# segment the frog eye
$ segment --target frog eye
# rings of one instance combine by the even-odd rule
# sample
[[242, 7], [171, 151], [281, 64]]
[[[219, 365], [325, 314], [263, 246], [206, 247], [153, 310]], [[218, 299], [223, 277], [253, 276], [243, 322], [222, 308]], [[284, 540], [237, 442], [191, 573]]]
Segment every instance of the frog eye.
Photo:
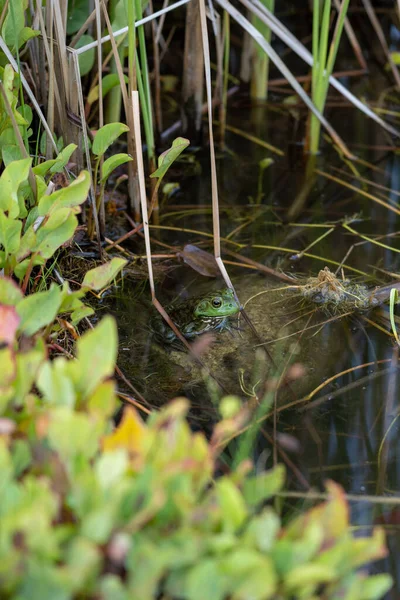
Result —
[[217, 297], [216, 297], [212, 299], [212, 304], [214, 308], [218, 308], [221, 307], [222, 303], [222, 302], [221, 298]]

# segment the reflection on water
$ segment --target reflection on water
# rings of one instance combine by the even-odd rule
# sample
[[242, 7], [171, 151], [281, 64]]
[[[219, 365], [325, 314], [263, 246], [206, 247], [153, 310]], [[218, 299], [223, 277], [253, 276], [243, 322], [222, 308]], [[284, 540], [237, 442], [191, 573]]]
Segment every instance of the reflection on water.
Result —
[[[311, 163], [292, 140], [295, 124], [292, 117], [260, 108], [254, 110], [230, 109], [230, 120], [237, 126], [284, 150], [286, 156], [280, 157], [255, 144], [231, 134], [227, 138], [227, 151], [218, 157], [218, 166], [224, 258], [232, 260], [227, 251], [233, 251], [280, 271], [301, 276], [315, 275], [327, 265], [333, 270], [345, 259], [344, 274], [375, 285], [385, 285], [400, 269], [400, 255], [389, 248], [398, 248], [399, 210], [399, 156], [380, 149], [388, 143], [381, 131], [359, 113], [333, 114], [333, 122], [339, 133], [356, 142], [352, 151], [369, 164], [354, 163], [351, 170], [330, 146], [316, 161], [315, 167], [332, 178], [319, 174], [311, 182], [307, 175]], [[355, 318], [340, 320], [268, 345], [278, 370], [282, 369], [294, 348], [293, 341], [300, 340], [300, 350], [292, 359], [305, 365], [305, 375], [294, 390], [297, 398], [305, 396], [322, 383], [327, 382], [308, 403], [279, 412], [278, 431], [295, 437], [300, 441], [301, 453], [289, 456], [310, 485], [323, 489], [323, 481], [330, 477], [342, 484], [348, 494], [397, 496], [400, 488], [400, 463], [398, 455], [398, 415], [399, 409], [398, 358], [390, 338], [386, 307]], [[193, 405], [193, 416], [204, 429], [216, 418], [209, 387], [184, 353], [167, 353], [152, 342], [148, 323], [153, 310], [147, 301], [147, 292], [138, 298], [133, 297], [139, 284], [126, 284], [116, 297], [105, 301], [117, 317], [120, 330], [119, 366], [151, 403], [160, 404], [181, 393], [188, 395]], [[181, 184], [180, 191], [161, 210], [161, 226], [176, 228], [157, 230], [157, 239], [172, 247], [171, 254], [190, 242], [212, 252], [212, 240], [193, 231], [211, 233], [209, 163], [206, 151], [194, 155], [195, 169], [183, 164], [172, 173]], [[329, 318], [325, 315], [295, 321], [300, 307], [294, 293], [268, 293], [249, 303], [249, 314], [264, 342], [300, 331], [305, 325]], [[238, 371], [242, 367], [251, 384], [256, 342], [242, 323], [243, 331], [222, 334], [208, 352], [210, 369], [230, 392], [240, 393]], [[352, 522], [359, 532], [373, 524], [382, 524], [387, 531], [390, 554], [378, 567], [396, 574], [399, 568], [395, 557], [400, 550], [400, 506], [352, 500]], [[220, 285], [172, 259], [171, 268], [158, 285], [158, 295], [165, 304], [179, 296], [183, 299]], [[257, 292], [285, 285], [262, 274], [227, 264], [242, 303]], [[342, 226], [341, 220], [356, 213], [362, 214], [351, 232]], [[304, 489], [303, 481], [288, 467], [290, 484], [295, 490]], [[333, 176], [376, 197], [376, 201], [334, 181]], [[371, 238], [378, 236], [385, 246], [375, 245], [357, 236], [354, 231]], [[268, 157], [275, 161], [260, 175], [259, 162]], [[400, 577], [390, 598], [398, 598], [400, 594]], [[290, 258], [311, 245], [310, 249], [295, 262]], [[289, 331], [282, 328], [287, 321], [293, 321]], [[289, 400], [283, 395], [282, 404]]]

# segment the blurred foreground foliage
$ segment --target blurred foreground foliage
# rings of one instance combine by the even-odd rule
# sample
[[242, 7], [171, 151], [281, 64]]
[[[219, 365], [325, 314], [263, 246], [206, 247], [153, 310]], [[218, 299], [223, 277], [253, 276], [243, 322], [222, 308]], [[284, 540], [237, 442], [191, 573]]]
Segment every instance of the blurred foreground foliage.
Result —
[[342, 489], [328, 481], [329, 499], [286, 524], [268, 502], [284, 485], [283, 466], [255, 475], [248, 460], [227, 475], [215, 477], [217, 453], [202, 433], [192, 433], [186, 419], [188, 401], [178, 399], [144, 423], [134, 409], [126, 406], [121, 423], [115, 429], [112, 416], [118, 404], [113, 376], [117, 350], [117, 332], [114, 320], [109, 316], [77, 340], [74, 360], [60, 356], [50, 361], [43, 336], [19, 333], [18, 294], [10, 280], [2, 278], [2, 303], [6, 297], [14, 327], [2, 332], [0, 398], [0, 587], [2, 599], [59, 600], [86, 598], [95, 600], [162, 599], [204, 600], [331, 599], [371, 600], [380, 598], [392, 583], [387, 575], [370, 576], [359, 568], [386, 554], [383, 532], [377, 528], [368, 538], [354, 538], [349, 528], [348, 508]]

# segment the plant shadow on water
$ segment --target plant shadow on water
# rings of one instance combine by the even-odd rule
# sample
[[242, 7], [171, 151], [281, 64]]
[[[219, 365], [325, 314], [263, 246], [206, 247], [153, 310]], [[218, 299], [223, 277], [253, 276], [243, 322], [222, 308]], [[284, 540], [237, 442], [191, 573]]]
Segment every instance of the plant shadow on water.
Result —
[[[242, 395], [260, 380], [279, 375], [292, 363], [302, 364], [302, 374], [283, 389], [278, 399], [277, 432], [297, 438], [301, 450], [291, 454], [287, 464], [292, 490], [307, 492], [304, 483], [322, 489], [323, 481], [330, 477], [344, 486], [346, 492], [357, 496], [390, 495], [400, 488], [400, 462], [396, 456], [399, 406], [397, 355], [393, 348], [386, 306], [346, 317], [328, 315], [301, 300], [295, 290], [283, 289], [289, 284], [237, 265], [227, 265], [237, 292], [251, 320], [272, 356], [275, 368], [267, 357], [260, 361], [256, 346], [260, 343], [241, 318], [239, 330], [220, 332], [201, 358], [227, 392]], [[387, 210], [397, 202], [398, 176], [398, 157], [378, 147], [386, 141], [380, 130], [357, 113], [345, 122], [338, 113], [333, 121], [338, 131], [347, 127], [347, 135], [358, 143], [355, 153], [369, 164], [355, 163], [356, 175], [332, 148], [312, 166], [340, 181], [315, 173], [311, 182], [307, 174], [311, 162], [302, 156], [302, 148], [290, 143], [291, 117], [258, 107], [251, 111], [236, 110], [238, 126], [286, 149], [285, 157], [274, 156], [274, 167], [259, 171], [260, 162], [273, 155], [254, 143], [229, 134], [226, 152], [218, 156], [223, 258], [240, 264], [240, 258], [228, 254], [232, 251], [282, 273], [302, 278], [316, 274], [327, 265], [334, 271], [343, 262], [344, 276], [374, 287], [388, 284], [394, 278], [384, 274], [399, 272], [399, 256], [388, 248], [395, 246], [398, 211]], [[161, 405], [177, 395], [186, 395], [191, 400], [193, 425], [207, 431], [217, 415], [215, 400], [223, 393], [211, 378], [207, 378], [185, 352], [166, 350], [154, 342], [149, 323], [155, 313], [146, 293], [139, 295], [139, 285], [127, 278], [116, 295], [102, 300], [119, 322], [120, 345], [119, 366], [152, 405]], [[161, 231], [153, 230], [154, 237], [172, 246], [172, 255], [189, 242], [212, 252], [211, 239], [186, 230], [212, 231], [209, 197], [209, 167], [206, 153], [198, 152], [190, 170], [184, 163], [175, 177], [181, 181], [180, 192], [161, 211]], [[378, 523], [384, 526], [388, 536], [389, 555], [377, 570], [391, 570], [397, 582], [391, 598], [399, 597], [400, 575], [395, 559], [399, 549], [400, 506], [385, 502], [351, 500], [352, 522], [360, 532]], [[156, 290], [165, 307], [178, 297], [181, 301], [224, 286], [219, 280], [202, 277], [173, 257], [169, 268]], [[361, 191], [376, 192], [361, 180], [361, 176], [388, 189], [375, 197], [384, 198], [387, 205], [366, 198]], [[362, 215], [346, 230], [346, 219], [362, 210]], [[255, 461], [269, 445], [258, 441]], [[370, 239], [380, 235], [385, 247], [369, 242], [361, 234]], [[293, 510], [299, 510], [299, 499], [287, 499]], [[360, 193], [345, 186], [358, 180]], [[235, 124], [235, 108], [229, 115]]]

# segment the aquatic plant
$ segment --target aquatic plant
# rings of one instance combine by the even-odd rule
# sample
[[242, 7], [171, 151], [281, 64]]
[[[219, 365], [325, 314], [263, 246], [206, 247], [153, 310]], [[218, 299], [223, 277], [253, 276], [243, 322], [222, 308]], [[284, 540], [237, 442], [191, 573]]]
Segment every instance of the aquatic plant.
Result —
[[327, 266], [315, 277], [309, 277], [304, 284], [300, 285], [298, 290], [305, 299], [316, 304], [321, 305], [323, 309], [334, 314], [347, 313], [350, 311], [365, 311], [376, 305], [371, 298], [371, 290], [364, 284], [355, 282], [348, 279], [341, 279], [331, 272]]
[[[347, 11], [349, 4], [349, 0], [345, 0], [341, 3], [334, 33], [328, 52], [329, 31], [331, 22], [331, 0], [324, 0], [321, 4], [321, 0], [313, 0], [313, 20], [312, 43], [313, 58], [314, 58], [312, 69], [312, 99], [317, 109], [323, 113], [329, 86], [329, 79], [332, 74], [340, 42]], [[318, 151], [321, 125], [320, 121], [314, 114], [310, 113], [310, 151], [314, 154]]]

